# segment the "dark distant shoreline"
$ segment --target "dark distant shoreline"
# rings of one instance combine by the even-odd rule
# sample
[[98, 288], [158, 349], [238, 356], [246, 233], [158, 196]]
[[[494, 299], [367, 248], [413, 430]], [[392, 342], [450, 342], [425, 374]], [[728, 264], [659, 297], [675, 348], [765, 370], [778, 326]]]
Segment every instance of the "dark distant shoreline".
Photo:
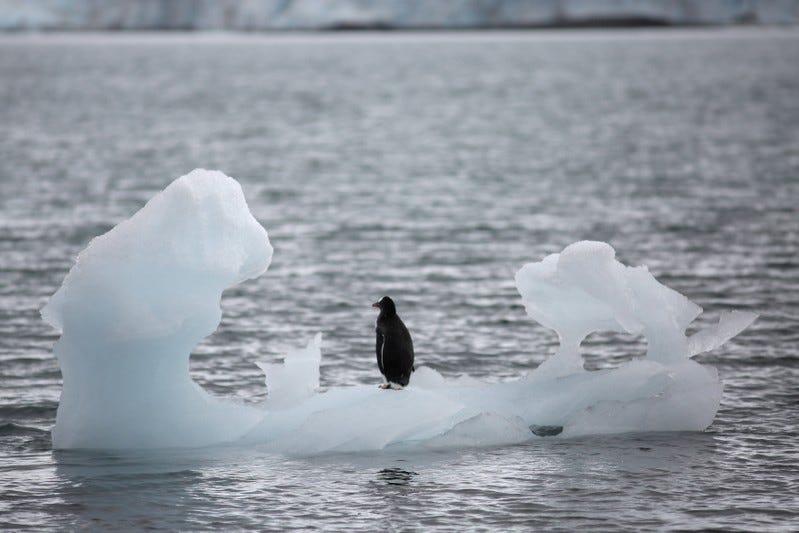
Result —
[[633, 2], [622, 0], [360, 0], [264, 0], [260, 2], [240, 2], [232, 0], [0, 0], [0, 31], [353, 31], [555, 29], [569, 28], [690, 27], [745, 25], [767, 25], [790, 26], [799, 24], [799, 0], [640, 0]]

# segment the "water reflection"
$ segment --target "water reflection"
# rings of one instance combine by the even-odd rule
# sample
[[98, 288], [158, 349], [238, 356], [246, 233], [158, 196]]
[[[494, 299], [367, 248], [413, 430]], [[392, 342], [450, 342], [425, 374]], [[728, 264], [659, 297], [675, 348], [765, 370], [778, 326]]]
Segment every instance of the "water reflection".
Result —
[[198, 485], [204, 482], [202, 471], [213, 461], [207, 452], [188, 451], [180, 452], [128, 452], [116, 453], [97, 451], [54, 451], [55, 472], [58, 479], [57, 506], [71, 511], [63, 525], [67, 528], [97, 528], [102, 529], [163, 527], [169, 529], [186, 527], [186, 517], [190, 510], [203, 502], [194, 496]]
[[393, 467], [395, 468], [386, 468], [379, 471], [377, 477], [378, 481], [390, 485], [409, 485], [413, 478], [419, 475], [415, 472], [405, 470], [401, 468]]
[[[674, 516], [680, 516], [687, 492], [699, 481], [713, 485], [720, 494], [731, 489], [723, 477], [708, 477], [725, 444], [725, 436], [714, 432], [700, 433], [671, 433], [538, 439], [523, 446], [407, 454], [382, 453], [293, 458], [235, 447], [186, 450], [126, 452], [53, 452], [56, 474], [45, 512], [57, 516], [59, 529], [205, 529], [211, 522], [224, 529], [280, 529], [293, 521], [310, 524], [322, 519], [333, 528], [368, 530], [418, 528], [454, 521], [463, 525], [489, 517], [499, 529], [511, 517], [523, 517], [544, 527], [553, 514], [577, 526], [588, 511], [618, 518], [619, 501], [630, 495], [657, 499], [660, 519], [628, 509], [621, 523], [665, 527]], [[331, 514], [330, 502], [339, 502], [349, 510], [346, 516]]]

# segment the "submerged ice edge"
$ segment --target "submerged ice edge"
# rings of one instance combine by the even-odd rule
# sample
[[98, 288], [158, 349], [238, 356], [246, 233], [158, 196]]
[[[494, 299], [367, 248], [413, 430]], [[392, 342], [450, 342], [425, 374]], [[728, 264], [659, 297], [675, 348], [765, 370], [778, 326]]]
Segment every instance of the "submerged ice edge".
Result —
[[[557, 332], [561, 347], [538, 368], [517, 381], [488, 384], [466, 378], [446, 379], [431, 368], [419, 368], [404, 391], [384, 391], [372, 386], [339, 387], [318, 393], [321, 334], [284, 358], [284, 363], [258, 363], [266, 376], [268, 399], [261, 408], [248, 407], [211, 396], [189, 377], [188, 364], [191, 349], [217, 327], [221, 318], [220, 301], [222, 290], [266, 271], [273, 253], [266, 230], [252, 217], [238, 182], [219, 172], [198, 169], [174, 181], [130, 218], [90, 243], [41, 313], [47, 322], [63, 330], [54, 350], [64, 378], [53, 436], [55, 448], [133, 448], [188, 447], [238, 442], [284, 453], [314, 454], [328, 452], [480, 446], [518, 443], [556, 433], [564, 436], [637, 431], [703, 430], [711, 424], [720, 403], [722, 387], [716, 371], [690, 360], [691, 355], [715, 348], [744, 329], [755, 319], [755, 314], [738, 312], [722, 316], [720, 323], [686, 338], [685, 329], [701, 312], [701, 308], [657, 281], [645, 267], [627, 267], [616, 260], [613, 248], [606, 243], [583, 241], [522, 268], [516, 275], [516, 283], [529, 316]], [[583, 369], [579, 343], [591, 332], [607, 330], [641, 334], [648, 340], [648, 354], [611, 370], [588, 372]]]

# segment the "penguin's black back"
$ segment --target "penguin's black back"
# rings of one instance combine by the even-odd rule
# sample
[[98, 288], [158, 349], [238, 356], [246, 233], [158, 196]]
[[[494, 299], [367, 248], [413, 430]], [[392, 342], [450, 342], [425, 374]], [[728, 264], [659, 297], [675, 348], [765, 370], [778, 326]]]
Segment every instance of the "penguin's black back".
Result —
[[376, 353], [379, 369], [388, 382], [406, 386], [414, 369], [414, 353], [412, 337], [401, 319], [397, 314], [393, 302], [387, 296], [380, 300], [381, 310], [376, 322]]

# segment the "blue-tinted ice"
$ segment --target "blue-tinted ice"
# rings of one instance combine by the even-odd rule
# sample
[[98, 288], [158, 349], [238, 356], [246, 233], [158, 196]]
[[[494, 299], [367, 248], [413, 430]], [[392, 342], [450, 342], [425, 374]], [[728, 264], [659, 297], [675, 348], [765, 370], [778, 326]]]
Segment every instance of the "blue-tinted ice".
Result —
[[[384, 391], [372, 386], [341, 387], [318, 393], [321, 336], [312, 339], [306, 348], [287, 355], [283, 364], [263, 364], [270, 398], [259, 409], [212, 397], [189, 377], [189, 355], [196, 344], [215, 330], [221, 318], [220, 299], [224, 289], [267, 271], [273, 253], [266, 231], [251, 215], [238, 182], [217, 171], [196, 170], [174, 181], [133, 216], [90, 243], [42, 312], [44, 319], [63, 332], [54, 350], [63, 374], [63, 388], [53, 435], [55, 448], [111, 448], [190, 447], [234, 442], [254, 445], [278, 452], [307, 454], [343, 451], [463, 447], [519, 443], [540, 437], [531, 428], [562, 428], [561, 436], [640, 431], [702, 431], [711, 424], [721, 401], [722, 386], [715, 369], [696, 363], [689, 357], [714, 348], [746, 328], [757, 316], [741, 312], [724, 315], [719, 324], [686, 338], [685, 329], [701, 312], [701, 308], [657, 281], [645, 267], [628, 267], [615, 260], [615, 252], [607, 243], [583, 241], [520, 269], [515, 279], [529, 316], [558, 333], [561, 347], [537, 369], [515, 381], [489, 384], [466, 378], [446, 379], [430, 368], [418, 368], [406, 390]], [[587, 334], [605, 329], [643, 335], [648, 340], [648, 354], [611, 370], [585, 372], [578, 347]]]

